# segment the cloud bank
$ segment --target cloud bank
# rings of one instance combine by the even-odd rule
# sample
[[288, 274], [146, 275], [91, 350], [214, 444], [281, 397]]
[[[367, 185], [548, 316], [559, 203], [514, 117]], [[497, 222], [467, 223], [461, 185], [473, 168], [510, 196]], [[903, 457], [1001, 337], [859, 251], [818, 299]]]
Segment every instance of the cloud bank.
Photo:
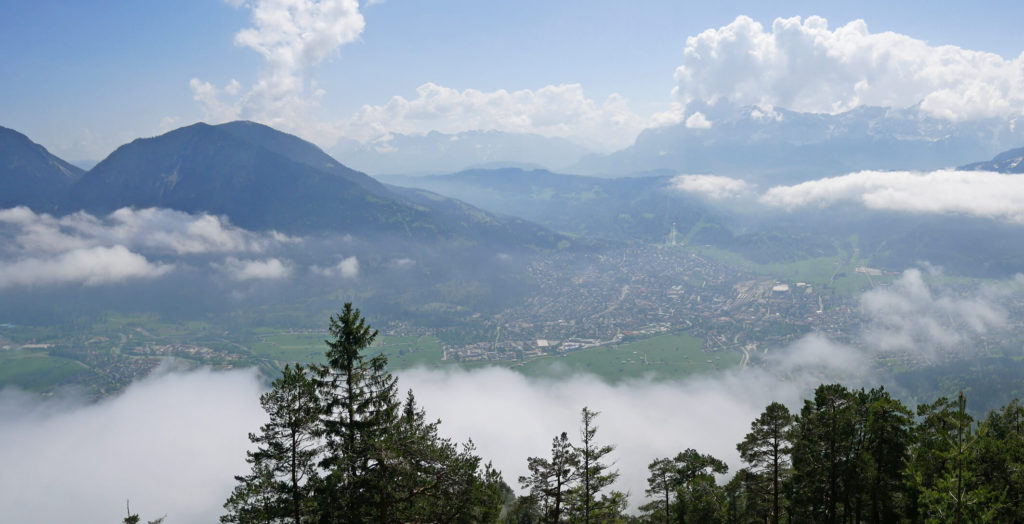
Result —
[[724, 176], [710, 175], [679, 175], [670, 180], [671, 187], [680, 191], [699, 194], [715, 200], [733, 198], [749, 195], [753, 189], [751, 185], [742, 180]]
[[791, 209], [806, 206], [824, 207], [845, 202], [859, 203], [870, 209], [928, 214], [959, 214], [1024, 223], [1024, 176], [974, 171], [940, 170], [931, 172], [887, 171], [865, 171], [806, 182], [791, 186], [778, 186], [770, 189], [759, 199], [763, 204]]
[[0, 522], [119, 522], [125, 515], [125, 499], [130, 499], [132, 510], [142, 514], [144, 521], [167, 514], [167, 522], [216, 522], [224, 500], [234, 485], [233, 475], [246, 472], [244, 453], [248, 446], [247, 432], [257, 430], [265, 418], [258, 402], [261, 386], [253, 370], [222, 373], [203, 371], [157, 375], [131, 385], [122, 395], [86, 406], [39, 400], [10, 390], [0, 391], [0, 463], [4, 464], [5, 475], [0, 475]]
[[969, 50], [954, 46], [935, 46], [909, 36], [890, 32], [872, 33], [861, 19], [830, 30], [827, 20], [818, 16], [777, 18], [768, 29], [746, 16], [739, 16], [731, 24], [687, 38], [682, 64], [675, 71], [675, 95], [684, 105], [697, 100], [709, 103], [727, 102], [742, 105], [779, 106], [798, 111], [817, 113], [838, 113], [863, 105], [894, 107], [907, 107], [919, 103], [925, 114], [954, 121], [993, 117], [1004, 118], [1024, 113], [1024, 56], [1009, 60], [992, 53]]
[[[517, 477], [526, 473], [526, 457], [548, 455], [551, 438], [564, 430], [577, 439], [579, 410], [585, 406], [600, 412], [598, 440], [618, 447], [612, 456], [622, 475], [615, 488], [630, 491], [633, 508], [643, 503], [648, 464], [656, 458], [670, 456], [691, 447], [726, 460], [733, 472], [741, 465], [735, 446], [749, 430], [750, 423], [770, 401], [781, 401], [795, 411], [818, 383], [842, 381], [854, 387], [879, 385], [870, 361], [882, 347], [921, 353], [946, 350], [948, 346], [929, 347], [936, 340], [965, 340], [972, 335], [1000, 329], [1005, 317], [997, 301], [1009, 291], [1024, 289], [1021, 279], [959, 293], [928, 285], [921, 270], [910, 270], [890, 289], [867, 292], [860, 298], [866, 321], [859, 337], [864, 341], [883, 336], [906, 345], [853, 347], [812, 333], [786, 348], [772, 348], [758, 367], [734, 368], [720, 373], [671, 381], [633, 380], [611, 384], [592, 375], [566, 374], [532, 379], [505, 368], [457, 369], [412, 369], [399, 372], [399, 389], [412, 389], [430, 418], [441, 418], [440, 432], [461, 441], [472, 438], [484, 460], [491, 460], [511, 486], [518, 488]], [[9, 390], [0, 392], [0, 461], [11, 474], [0, 476], [0, 522], [113, 522], [122, 517], [125, 497], [146, 518], [168, 514], [168, 522], [214, 522], [234, 484], [233, 475], [245, 473], [246, 433], [256, 431], [264, 419], [257, 400], [263, 386], [251, 370], [220, 373], [203, 370], [157, 374], [135, 384], [120, 395], [91, 405], [39, 400]]]
[[580, 84], [549, 85], [538, 89], [513, 91], [499, 90], [488, 92], [473, 89], [459, 90], [427, 82], [417, 88], [415, 97], [409, 99], [396, 95], [384, 105], [366, 105], [340, 124], [341, 135], [363, 141], [386, 141], [390, 133], [423, 134], [433, 130], [451, 134], [474, 130], [493, 130], [516, 133], [530, 133], [548, 137], [572, 138], [596, 150], [611, 150], [629, 145], [641, 130], [652, 125], [654, 117], [646, 118], [633, 112], [624, 98], [614, 93], [601, 102], [588, 97]]
[[14, 261], [0, 261], [0, 288], [18, 285], [25, 286], [72, 283], [81, 283], [89, 286], [142, 278], [151, 278], [163, 275], [172, 269], [171, 265], [154, 263], [122, 246], [97, 247], [74, 249], [49, 258], [21, 258]]
[[[0, 287], [70, 284], [98, 285], [161, 276], [173, 270], [176, 263], [153, 259], [237, 253], [258, 253], [281, 246], [301, 241], [275, 232], [255, 233], [231, 225], [226, 218], [203, 214], [194, 215], [174, 210], [154, 208], [138, 210], [123, 208], [105, 217], [98, 217], [82, 212], [60, 217], [34, 212], [25, 206], [0, 210]], [[248, 267], [230, 256], [222, 265], [239, 279], [260, 277], [265, 278], [287, 276], [287, 267], [277, 258]]]
[[997, 302], [998, 296], [1021, 290], [1020, 278], [997, 287], [983, 287], [962, 295], [954, 294], [946, 290], [934, 289], [925, 282], [924, 275], [920, 269], [908, 269], [891, 287], [870, 290], [862, 294], [859, 301], [866, 323], [862, 336], [864, 343], [875, 351], [884, 352], [911, 351], [930, 359], [947, 350], [956, 349], [962, 353], [976, 353], [971, 348], [974, 344], [965, 344], [971, 336], [985, 334], [1006, 327], [1009, 313]]

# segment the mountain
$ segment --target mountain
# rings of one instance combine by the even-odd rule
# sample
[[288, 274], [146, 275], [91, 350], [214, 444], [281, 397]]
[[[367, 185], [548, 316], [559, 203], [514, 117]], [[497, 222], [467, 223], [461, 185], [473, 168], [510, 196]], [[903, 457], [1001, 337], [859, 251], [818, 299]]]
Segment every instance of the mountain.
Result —
[[42, 146], [33, 142], [22, 133], [0, 126], [0, 209], [21, 205], [26, 205], [37, 211], [52, 211], [57, 204], [61, 195], [77, 180], [81, 177], [84, 171], [51, 154]]
[[629, 243], [665, 242], [673, 226], [677, 227], [679, 241], [687, 240], [709, 242], [721, 231], [720, 218], [696, 198], [669, 188], [669, 177], [606, 178], [559, 174], [544, 170], [505, 169], [469, 170], [449, 175], [413, 176], [383, 176], [378, 178], [392, 184], [425, 189], [458, 199], [498, 214], [518, 216], [564, 234], [580, 237], [592, 237]]
[[631, 147], [608, 155], [590, 155], [571, 168], [570, 172], [619, 176], [642, 171], [668, 169], [684, 173], [707, 173], [733, 176], [766, 184], [792, 183], [868, 169], [936, 169], [960, 164], [983, 155], [991, 155], [1024, 141], [1024, 129], [1007, 120], [993, 119], [965, 122], [953, 122], [928, 116], [917, 107], [898, 109], [863, 106], [840, 114], [801, 113], [778, 108], [769, 110], [756, 107], [723, 108], [703, 107], [711, 124], [709, 128], [692, 128], [682, 124], [644, 130]]
[[494, 131], [472, 131], [455, 134], [447, 134], [433, 131], [424, 135], [392, 134], [388, 140], [365, 144], [351, 140], [343, 141], [332, 150], [335, 156], [344, 160], [347, 164], [363, 171], [375, 174], [431, 174], [450, 173], [473, 167], [496, 167], [523, 166], [557, 168], [574, 164], [591, 151], [584, 147], [562, 138], [548, 138], [537, 135]]
[[387, 187], [368, 176], [343, 165], [312, 144], [293, 136], [253, 122], [233, 122], [221, 125], [195, 124], [152, 138], [138, 139], [117, 149], [75, 183], [61, 207], [63, 211], [85, 210], [94, 213], [107, 213], [122, 207], [164, 207], [190, 212], [205, 212], [227, 215], [233, 223], [249, 229], [271, 229], [300, 234], [331, 231], [368, 235], [387, 235], [430, 240], [453, 239], [475, 243], [508, 243], [521, 246], [550, 247], [560, 242], [558, 236], [526, 221], [500, 218], [438, 195], [413, 195]]
[[1002, 173], [1010, 173], [1017, 174], [1024, 173], [1024, 147], [1003, 152], [996, 156], [990, 161], [973, 163], [962, 166], [958, 168], [959, 170], [972, 171], [990, 171]]

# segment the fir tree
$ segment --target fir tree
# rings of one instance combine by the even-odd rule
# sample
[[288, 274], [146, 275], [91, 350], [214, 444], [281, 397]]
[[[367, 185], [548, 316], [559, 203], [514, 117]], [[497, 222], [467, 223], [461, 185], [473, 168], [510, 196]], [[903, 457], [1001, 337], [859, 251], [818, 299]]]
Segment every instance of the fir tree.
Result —
[[789, 469], [789, 454], [791, 450], [790, 434], [794, 418], [785, 406], [773, 401], [751, 425], [751, 431], [737, 447], [742, 460], [751, 465], [751, 471], [756, 472], [766, 485], [761, 491], [766, 494], [769, 501], [769, 520], [774, 524], [779, 524], [781, 513], [781, 485]]
[[260, 428], [259, 434], [249, 433], [249, 440], [256, 446], [256, 450], [247, 452], [247, 462], [253, 466], [250, 475], [235, 477], [240, 482], [225, 505], [229, 513], [221, 518], [221, 522], [247, 522], [255, 520], [254, 516], [259, 515], [259, 521], [268, 522], [288, 521], [297, 524], [311, 517], [315, 510], [311, 506], [311, 488], [317, 475], [317, 458], [319, 454], [319, 419], [321, 408], [315, 385], [301, 364], [294, 367], [286, 365], [280, 378], [274, 381], [271, 390], [260, 397], [260, 402], [270, 420]]
[[626, 497], [624, 493], [619, 492], [601, 493], [616, 481], [619, 475], [617, 470], [611, 470], [611, 466], [605, 463], [606, 458], [615, 448], [611, 445], [599, 445], [596, 441], [597, 426], [594, 421], [599, 414], [584, 407], [581, 412], [580, 433], [581, 443], [576, 448], [579, 463], [578, 476], [578, 484], [570, 494], [570, 521], [588, 524], [592, 522], [606, 522], [618, 516], [626, 505]]

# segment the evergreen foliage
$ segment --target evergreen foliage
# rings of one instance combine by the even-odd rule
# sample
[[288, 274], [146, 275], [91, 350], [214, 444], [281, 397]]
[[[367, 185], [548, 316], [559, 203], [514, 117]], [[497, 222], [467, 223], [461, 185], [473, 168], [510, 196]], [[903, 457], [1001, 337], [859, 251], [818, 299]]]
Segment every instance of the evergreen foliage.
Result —
[[236, 477], [239, 483], [227, 501], [221, 522], [258, 523], [317, 523], [497, 522], [509, 490], [491, 464], [482, 465], [471, 442], [460, 445], [438, 435], [438, 421], [430, 422], [410, 391], [403, 403], [398, 397], [396, 379], [386, 371], [386, 359], [382, 356], [367, 357], [365, 353], [377, 334], [348, 302], [339, 314], [330, 318], [327, 364], [308, 369], [288, 366], [260, 401], [271, 420], [249, 438], [256, 448], [246, 454], [251, 473]]
[[[253, 447], [246, 459], [250, 466], [226, 502], [222, 523], [498, 523], [509, 524], [722, 522], [739, 524], [792, 522], [853, 523], [1024, 522], [1024, 408], [1017, 400], [977, 421], [968, 413], [966, 395], [917, 406], [916, 415], [882, 388], [853, 390], [838, 384], [820, 385], [795, 415], [779, 402], [768, 405], [736, 448], [746, 466], [727, 479], [728, 466], [719, 458], [690, 449], [650, 463], [643, 515], [626, 515], [627, 494], [611, 489], [619, 475], [609, 458], [615, 447], [597, 440], [596, 410], [582, 409], [577, 443], [564, 431], [553, 439], [550, 456], [527, 458], [528, 474], [518, 479], [526, 494], [517, 498], [492, 465], [483, 463], [471, 441], [460, 444], [439, 436], [439, 421], [429, 421], [411, 391], [400, 401], [396, 379], [387, 372], [385, 357], [365, 354], [377, 335], [350, 303], [331, 319], [326, 366], [288, 366], [260, 400], [269, 421], [249, 437]], [[129, 510], [124, 522], [140, 522]]]

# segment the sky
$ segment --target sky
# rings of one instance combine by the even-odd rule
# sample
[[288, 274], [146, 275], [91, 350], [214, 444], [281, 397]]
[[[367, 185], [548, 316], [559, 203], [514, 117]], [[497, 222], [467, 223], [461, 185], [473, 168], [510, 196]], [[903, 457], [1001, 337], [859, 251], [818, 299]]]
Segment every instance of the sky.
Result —
[[[246, 118], [274, 125], [328, 148], [345, 138], [367, 141], [386, 139], [389, 133], [455, 132], [486, 128], [568, 137], [601, 152], [626, 147], [644, 127], [678, 122], [693, 116], [673, 104], [724, 96], [738, 103], [786, 104], [799, 95], [809, 110], [834, 112], [861, 103], [913, 104], [947, 86], [951, 78], [981, 77], [998, 91], [994, 96], [971, 86], [955, 88], [947, 97], [1003, 101], [1005, 106], [952, 110], [950, 117], [1022, 109], [1019, 19], [1024, 10], [1019, 2], [815, 2], [535, 1], [505, 2], [377, 0], [184, 0], [173, 2], [32, 2], [0, 1], [0, 78], [0, 125], [19, 130], [66, 160], [99, 160], [120, 144], [202, 120], [212, 122]], [[820, 30], [824, 23], [838, 43], [827, 49], [845, 64], [810, 87], [820, 100], [792, 89], [801, 72], [791, 64], [806, 63], [810, 73], [823, 70], [796, 49], [777, 53], [784, 59], [756, 64], [729, 61], [751, 49], [705, 47], [702, 59], [687, 58], [688, 40], [708, 31], [729, 28], [732, 33], [782, 35], [772, 24], [793, 17]], [[879, 45], [859, 46], [876, 65], [868, 65], [836, 30], [858, 20]], [[731, 74], [746, 69], [762, 80], [770, 69], [781, 77], [765, 99], [749, 99], [750, 86]], [[907, 63], [922, 63], [921, 56], [940, 56], [942, 85], [907, 70]], [[849, 96], [860, 80], [872, 81], [879, 91], [906, 93], [907, 100]], [[937, 45], [993, 54], [980, 60], [934, 52]], [[922, 46], [897, 45], [886, 32], [905, 36]], [[682, 79], [676, 68], [689, 64], [689, 75]], [[760, 33], [741, 30], [760, 23]]]

